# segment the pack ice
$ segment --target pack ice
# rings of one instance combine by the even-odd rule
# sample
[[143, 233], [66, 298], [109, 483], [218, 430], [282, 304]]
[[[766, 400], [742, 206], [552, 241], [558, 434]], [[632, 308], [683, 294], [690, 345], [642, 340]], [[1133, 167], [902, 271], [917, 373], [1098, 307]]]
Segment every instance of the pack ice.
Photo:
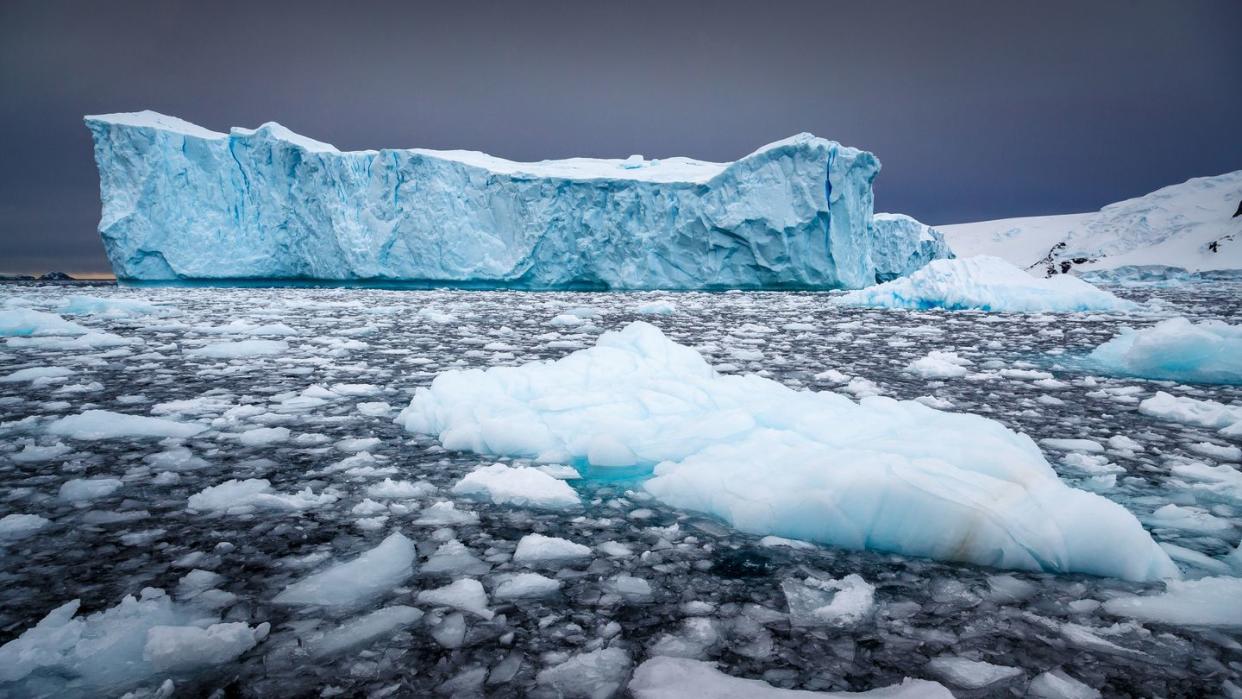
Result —
[[1051, 312], [1124, 311], [1135, 305], [1076, 277], [1038, 278], [997, 257], [977, 257], [935, 260], [907, 276], [849, 293], [833, 300], [841, 305], [912, 309], [975, 310], [1022, 313]]
[[950, 254], [939, 233], [903, 217], [872, 217], [872, 187], [880, 163], [872, 154], [804, 133], [768, 145], [733, 163], [710, 163], [687, 158], [606, 160], [583, 158], [521, 164], [477, 152], [392, 149], [349, 152], [298, 135], [275, 123], [220, 134], [175, 118], [148, 111], [86, 117], [94, 138], [103, 205], [100, 232], [117, 278], [135, 280], [238, 279], [394, 280], [529, 288], [857, 288], [916, 269], [930, 259]]
[[518, 366], [443, 372], [428, 387], [420, 388], [397, 421], [409, 431], [436, 435], [444, 448], [575, 465], [596, 474], [609, 469], [643, 469], [652, 473], [644, 489], [672, 506], [715, 514], [744, 532], [1016, 569], [1090, 573], [1142, 581], [1179, 576], [1178, 568], [1125, 508], [1100, 496], [1068, 487], [1059, 479], [1032, 440], [980, 415], [941, 412], [918, 403], [875, 396], [856, 402], [836, 393], [794, 390], [764, 377], [718, 374], [697, 351], [673, 342], [652, 325], [635, 321], [622, 330], [604, 333], [594, 346], [555, 360]]

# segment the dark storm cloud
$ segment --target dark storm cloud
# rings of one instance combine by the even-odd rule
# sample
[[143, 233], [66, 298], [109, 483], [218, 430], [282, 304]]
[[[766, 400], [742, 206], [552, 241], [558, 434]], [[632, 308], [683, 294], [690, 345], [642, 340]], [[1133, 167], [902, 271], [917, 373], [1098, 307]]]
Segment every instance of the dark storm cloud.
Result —
[[219, 130], [272, 120], [344, 149], [411, 146], [478, 149], [518, 160], [568, 156], [689, 155], [712, 160], [733, 160], [765, 143], [803, 130], [873, 151], [885, 164], [876, 186], [878, 210], [903, 211], [931, 223], [1087, 210], [1184, 179], [1242, 168], [1242, 3], [1236, 0], [1051, 2], [703, 2], [550, 3], [64, 2], [6, 0], [0, 14], [0, 270], [106, 270], [97, 234], [97, 180], [82, 114], [153, 108]]

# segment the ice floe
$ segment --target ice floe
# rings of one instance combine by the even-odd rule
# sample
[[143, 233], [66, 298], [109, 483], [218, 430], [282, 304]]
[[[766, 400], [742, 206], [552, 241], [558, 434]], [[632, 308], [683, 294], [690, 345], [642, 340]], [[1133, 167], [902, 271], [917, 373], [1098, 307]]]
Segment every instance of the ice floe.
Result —
[[1126, 311], [1135, 308], [1134, 304], [1070, 275], [1058, 275], [1051, 278], [1036, 277], [997, 257], [980, 256], [967, 258], [934, 260], [906, 277], [847, 293], [832, 300], [840, 305], [909, 309], [977, 310], [1015, 313], [1113, 311]]
[[621, 331], [602, 334], [596, 345], [553, 362], [442, 373], [429, 388], [420, 388], [398, 420], [410, 431], [437, 435], [446, 448], [603, 468], [636, 467], [655, 468], [644, 489], [673, 506], [716, 514], [740, 530], [855, 548], [866, 548], [1011, 568], [1090, 573], [1145, 580], [1179, 576], [1178, 569], [1127, 510], [1106, 498], [1065, 486], [1030, 439], [981, 416], [936, 411], [918, 403], [871, 397], [856, 403], [838, 394], [796, 391], [761, 376], [718, 375], [696, 350], [673, 343], [653, 326], [636, 321]]
[[1242, 384], [1242, 326], [1210, 320], [1194, 323], [1185, 318], [1172, 318], [1143, 329], [1123, 328], [1119, 334], [1094, 349], [1087, 358], [1091, 365], [1111, 374], [1196, 383]]

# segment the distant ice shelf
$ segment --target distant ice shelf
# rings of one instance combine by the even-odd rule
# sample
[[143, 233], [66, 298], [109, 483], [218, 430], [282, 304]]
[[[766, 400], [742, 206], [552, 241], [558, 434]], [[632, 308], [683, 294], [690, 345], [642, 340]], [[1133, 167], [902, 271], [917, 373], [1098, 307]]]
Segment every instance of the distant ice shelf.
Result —
[[147, 111], [85, 117], [94, 138], [103, 205], [100, 232], [117, 278], [138, 281], [263, 280], [358, 282], [364, 281], [541, 289], [859, 288], [914, 271], [933, 259], [952, 256], [939, 233], [905, 216], [873, 214], [872, 183], [881, 165], [872, 154], [804, 133], [768, 145], [731, 164], [683, 158], [570, 159], [520, 163], [476, 152], [392, 149], [343, 152], [274, 123], [220, 134], [173, 117]]

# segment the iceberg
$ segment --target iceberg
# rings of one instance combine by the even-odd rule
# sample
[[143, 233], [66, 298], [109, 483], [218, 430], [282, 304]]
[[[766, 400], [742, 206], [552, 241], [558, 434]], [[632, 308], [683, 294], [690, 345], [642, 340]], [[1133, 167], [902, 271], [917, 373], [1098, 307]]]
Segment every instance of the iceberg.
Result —
[[906, 277], [847, 293], [832, 300], [839, 305], [909, 309], [976, 310], [1019, 313], [1057, 312], [1126, 311], [1134, 308], [1134, 304], [1072, 276], [1038, 278], [997, 257], [978, 256], [969, 258], [937, 259]]
[[1206, 321], [1196, 324], [1183, 317], [1166, 320], [1144, 329], [1123, 328], [1119, 334], [1099, 346], [1088, 355], [1088, 362], [1109, 373], [1144, 378], [1199, 383], [1242, 384], [1242, 326], [1216, 321]]
[[608, 160], [587, 158], [521, 163], [476, 152], [393, 149], [346, 152], [296, 134], [276, 123], [222, 133], [150, 111], [89, 116], [84, 119], [94, 138], [103, 207], [99, 229], [116, 276], [123, 280], [329, 280], [524, 288], [694, 289], [711, 288], [860, 288], [949, 253], [939, 234], [909, 219], [872, 218], [872, 183], [881, 165], [872, 154], [804, 133], [763, 147], [736, 162], [714, 163], [685, 158]]
[[446, 449], [572, 465], [594, 476], [637, 469], [650, 475], [643, 488], [670, 506], [713, 514], [747, 533], [1007, 568], [1056, 572], [1078, 572], [1140, 580], [1179, 577], [1177, 566], [1124, 507], [1100, 496], [1071, 488], [1059, 479], [1033, 440], [983, 416], [938, 411], [918, 403], [875, 396], [856, 402], [834, 392], [796, 391], [766, 377], [718, 374], [696, 350], [672, 342], [651, 324], [635, 321], [620, 331], [605, 332], [594, 346], [561, 358], [511, 367], [446, 371], [416, 393], [397, 421], [410, 432], [435, 435]]

